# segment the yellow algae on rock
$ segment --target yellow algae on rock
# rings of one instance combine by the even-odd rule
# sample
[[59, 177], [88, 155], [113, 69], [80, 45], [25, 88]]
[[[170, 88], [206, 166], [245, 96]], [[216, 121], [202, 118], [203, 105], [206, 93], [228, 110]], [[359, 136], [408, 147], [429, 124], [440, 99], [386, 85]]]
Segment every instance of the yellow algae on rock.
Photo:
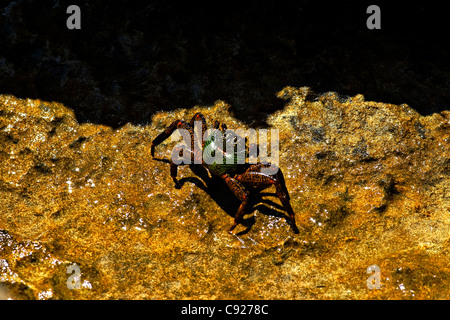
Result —
[[[242, 225], [232, 234], [227, 231], [239, 203], [219, 178], [207, 184], [186, 166], [178, 169], [178, 177], [184, 181], [182, 189], [175, 189], [169, 173], [169, 163], [152, 159], [150, 149], [152, 139], [175, 119], [189, 120], [196, 112], [203, 112], [210, 126], [215, 120], [227, 123], [229, 129], [250, 128], [234, 117], [225, 101], [218, 101], [213, 105], [156, 113], [148, 126], [126, 125], [116, 130], [103, 125], [79, 124], [72, 111], [61, 104], [2, 95], [0, 101], [0, 296], [18, 299], [381, 299], [437, 299], [450, 297], [449, 243], [450, 239], [450, 112], [423, 117], [408, 106], [366, 101], [362, 95], [343, 97], [335, 93], [316, 95], [307, 88], [286, 87], [277, 96], [286, 100], [285, 108], [268, 116], [269, 127], [279, 129], [280, 161], [300, 230], [298, 236], [292, 232], [276, 197], [264, 195], [246, 218], [255, 222], [247, 233]], [[80, 289], [69, 289], [67, 268], [74, 264], [80, 268]], [[367, 267], [377, 265], [380, 269], [380, 289], [369, 289]], [[156, 158], [168, 158], [176, 142], [169, 139], [156, 148]]]

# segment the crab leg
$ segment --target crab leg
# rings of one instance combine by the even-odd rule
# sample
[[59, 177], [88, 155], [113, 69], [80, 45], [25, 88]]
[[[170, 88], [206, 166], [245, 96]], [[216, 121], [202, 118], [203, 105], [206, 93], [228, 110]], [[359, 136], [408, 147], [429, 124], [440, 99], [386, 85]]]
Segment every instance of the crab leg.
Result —
[[234, 223], [228, 231], [232, 231], [238, 224], [242, 222], [243, 216], [244, 216], [246, 207], [249, 201], [249, 197], [250, 193], [244, 186], [244, 185], [237, 180], [231, 177], [226, 173], [221, 176], [230, 189], [242, 202], [237, 211], [235, 215]]
[[295, 215], [289, 201], [289, 195], [286, 188], [283, 176], [278, 174], [281, 170], [278, 170], [276, 176], [271, 176], [255, 171], [259, 169], [262, 165], [258, 164], [249, 168], [246, 172], [242, 174], [235, 177], [236, 180], [245, 184], [250, 184], [262, 187], [267, 187], [271, 185], [274, 185], [276, 189], [276, 194], [289, 216], [290, 220], [290, 224], [292, 228], [295, 233], [299, 233], [298, 229], [295, 222]]
[[184, 129], [188, 131], [190, 136], [191, 151], [192, 150], [194, 150], [195, 140], [196, 142], [194, 131], [190, 125], [185, 122], [180, 120], [176, 120], [153, 140], [151, 146], [151, 154], [153, 158], [154, 156], [155, 147], [157, 146], [169, 137], [170, 137], [173, 132], [178, 129]]
[[192, 117], [192, 118], [189, 124], [191, 128], [194, 128], [194, 125], [195, 121], [201, 121], [202, 123], [201, 139], [202, 143], [202, 147], [203, 147], [204, 141], [203, 142], [205, 131], [206, 133], [207, 129], [206, 121], [202, 113], [198, 112]]
[[[182, 188], [181, 187], [181, 185], [177, 179], [177, 169], [178, 165], [173, 162], [172, 157], [170, 160], [170, 174], [175, 184], [175, 188], [178, 189]], [[179, 156], [182, 157], [183, 155], [183, 149], [179, 148], [176, 148], [175, 147], [174, 152], [178, 152]], [[192, 158], [192, 153], [191, 156]]]
[[180, 120], [176, 120], [168, 127], [162, 132], [152, 141], [151, 148], [151, 154], [153, 158], [154, 156], [155, 147], [157, 146], [165, 140], [177, 129], [178, 129], [178, 125], [183, 122]]

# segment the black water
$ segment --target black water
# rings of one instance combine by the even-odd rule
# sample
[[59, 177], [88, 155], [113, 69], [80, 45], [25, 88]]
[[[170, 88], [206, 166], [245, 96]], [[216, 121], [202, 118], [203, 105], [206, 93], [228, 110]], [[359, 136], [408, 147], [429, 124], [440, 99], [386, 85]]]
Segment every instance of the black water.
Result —
[[229, 103], [238, 118], [254, 125], [264, 125], [267, 114], [282, 108], [285, 102], [274, 95], [285, 86], [309, 86], [316, 92], [335, 91], [343, 95], [365, 94], [366, 100], [408, 104], [424, 115], [449, 109], [450, 103], [449, 28], [445, 20], [446, 10], [428, 3], [391, 4], [383, 1], [376, 1], [381, 10], [381, 30], [368, 30], [366, 25], [368, 1], [337, 1], [332, 3], [302, 0], [292, 1], [244, 1], [232, 4], [224, 1], [113, 1], [78, 2], [81, 12], [81, 30], [68, 30], [66, 26], [66, 8], [72, 2], [43, 0], [37, 1], [0, 2], [0, 93], [9, 93], [21, 97], [59, 101], [74, 109], [79, 122], [102, 123], [116, 127], [127, 123], [146, 124], [156, 111], [210, 104], [219, 99]]

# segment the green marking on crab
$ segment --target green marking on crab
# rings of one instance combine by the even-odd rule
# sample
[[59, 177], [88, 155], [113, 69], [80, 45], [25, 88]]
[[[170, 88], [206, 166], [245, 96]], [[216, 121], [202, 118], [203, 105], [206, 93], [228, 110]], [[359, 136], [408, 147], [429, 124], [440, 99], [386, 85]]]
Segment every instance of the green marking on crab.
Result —
[[245, 140], [241, 137], [237, 137], [231, 130], [227, 130], [225, 134], [225, 141], [221, 132], [215, 128], [207, 137], [203, 146], [203, 161], [208, 165], [208, 169], [213, 173], [219, 176], [225, 173], [236, 173], [246, 162]]

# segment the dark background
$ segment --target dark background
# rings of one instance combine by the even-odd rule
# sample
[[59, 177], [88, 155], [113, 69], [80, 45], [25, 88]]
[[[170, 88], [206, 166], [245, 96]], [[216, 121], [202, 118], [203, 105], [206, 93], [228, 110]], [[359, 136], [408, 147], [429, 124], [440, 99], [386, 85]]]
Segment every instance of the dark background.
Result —
[[[276, 98], [276, 92], [287, 86], [309, 86], [316, 92], [336, 91], [341, 95], [365, 94], [366, 99], [398, 104], [406, 103], [424, 115], [450, 108], [449, 26], [446, 21], [447, 9], [429, 2], [392, 3], [383, 1], [243, 1], [239, 2], [213, 1], [91, 1], [87, 2], [47, 0], [29, 1], [0, 2], [0, 93], [60, 102], [74, 109], [79, 122], [101, 123], [117, 127], [129, 122], [136, 124], [147, 124], [156, 111], [210, 104], [219, 99], [231, 104], [236, 117], [254, 126], [264, 125], [267, 114], [283, 107], [285, 101]], [[71, 3], [81, 7], [81, 30], [68, 30], [66, 9]], [[366, 9], [371, 3], [381, 7], [381, 30], [368, 30]]]

